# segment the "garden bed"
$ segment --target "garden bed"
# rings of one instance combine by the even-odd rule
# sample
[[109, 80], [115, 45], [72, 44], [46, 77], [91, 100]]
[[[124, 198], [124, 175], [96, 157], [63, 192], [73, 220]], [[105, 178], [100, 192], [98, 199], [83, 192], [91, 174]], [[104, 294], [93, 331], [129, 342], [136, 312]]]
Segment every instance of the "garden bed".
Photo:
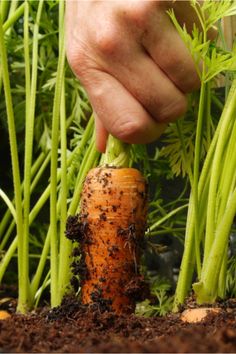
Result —
[[113, 312], [101, 312], [95, 305], [91, 307], [82, 306], [73, 299], [68, 299], [62, 306], [50, 310], [45, 308], [28, 315], [15, 314], [12, 308], [12, 302], [8, 304], [8, 311], [10, 306], [12, 313], [10, 318], [0, 321], [0, 344], [1, 352], [129, 352], [236, 352], [236, 302], [232, 300], [222, 304], [218, 304], [221, 308], [220, 312], [210, 314], [202, 321], [198, 323], [187, 323], [182, 321], [179, 314], [171, 314], [167, 316], [146, 318], [133, 315], [116, 316]]
[[[65, 49], [65, 1], [9, 1], [0, 0], [0, 126], [2, 161], [0, 169], [0, 311], [8, 319], [0, 319], [0, 352], [232, 352], [236, 352], [236, 299], [218, 303], [217, 299], [236, 298], [236, 156], [235, 152], [236, 130], [236, 53], [226, 42], [224, 21], [228, 17], [235, 21], [236, 1], [190, 1], [197, 20], [192, 32], [179, 24], [173, 8], [169, 8], [168, 15], [192, 57], [201, 83], [200, 90], [188, 96], [188, 110], [183, 118], [169, 124], [160, 140], [150, 145], [129, 145], [109, 137], [105, 154], [98, 152], [96, 146], [94, 114], [86, 93], [67, 63]], [[89, 171], [110, 166], [128, 169], [139, 168], [149, 185], [148, 198], [145, 185], [141, 190], [130, 180], [131, 199], [120, 181], [109, 180], [112, 173], [105, 175], [95, 187], [90, 186], [83, 198], [83, 184]], [[200, 308], [195, 304], [214, 303], [214, 308], [201, 322], [191, 323], [183, 320], [183, 311]], [[82, 306], [75, 297], [64, 299], [71, 284], [75, 294], [81, 293]], [[177, 314], [169, 313], [178, 310], [192, 290], [195, 301], [191, 299]], [[134, 311], [135, 303], [141, 301], [135, 315], [123, 315], [124, 311]], [[216, 38], [209, 41], [209, 34], [217, 24]], [[38, 308], [25, 316], [25, 310]], [[92, 207], [92, 198], [97, 204]], [[117, 314], [110, 311], [111, 305]], [[140, 255], [145, 248], [144, 258]], [[218, 88], [216, 82], [224, 86]]]

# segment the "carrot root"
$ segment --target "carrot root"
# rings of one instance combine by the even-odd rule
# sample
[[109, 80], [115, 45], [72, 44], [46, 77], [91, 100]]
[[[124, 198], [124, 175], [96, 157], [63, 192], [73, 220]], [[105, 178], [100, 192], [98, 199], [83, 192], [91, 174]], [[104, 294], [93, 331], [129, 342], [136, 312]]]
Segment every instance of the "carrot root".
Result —
[[80, 241], [83, 264], [86, 271], [81, 283], [82, 291], [81, 295], [82, 303], [87, 304], [97, 303], [104, 308], [112, 308], [117, 314], [133, 312], [135, 307], [135, 302], [141, 294], [145, 296], [145, 283], [138, 271], [138, 265], [140, 260], [141, 248], [146, 227], [147, 205], [147, 186], [145, 180], [138, 170], [131, 168], [116, 168], [102, 167], [91, 170], [85, 180], [81, 197], [81, 211], [77, 221], [77, 226], [73, 228], [73, 232], [67, 231], [69, 236]]

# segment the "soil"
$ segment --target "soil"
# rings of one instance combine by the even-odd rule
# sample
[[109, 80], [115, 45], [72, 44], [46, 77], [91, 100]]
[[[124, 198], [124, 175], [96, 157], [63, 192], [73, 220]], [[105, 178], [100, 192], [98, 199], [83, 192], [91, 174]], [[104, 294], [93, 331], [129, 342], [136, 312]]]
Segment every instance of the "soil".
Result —
[[204, 352], [236, 352], [236, 301], [230, 301], [225, 304], [221, 304], [222, 310], [209, 315], [202, 321], [198, 323], [188, 323], [181, 321], [180, 314], [171, 314], [167, 316], [147, 318], [135, 316], [134, 314], [117, 316], [114, 312], [103, 311], [96, 305], [82, 305], [73, 298], [65, 300], [61, 307], [50, 309], [44, 308], [27, 315], [21, 315], [14, 312], [15, 304], [12, 300], [6, 301], [1, 301], [1, 309], [6, 310], [11, 313], [10, 319], [0, 320], [0, 352], [75, 352], [92, 353], [157, 352], [193, 352], [197, 353]]

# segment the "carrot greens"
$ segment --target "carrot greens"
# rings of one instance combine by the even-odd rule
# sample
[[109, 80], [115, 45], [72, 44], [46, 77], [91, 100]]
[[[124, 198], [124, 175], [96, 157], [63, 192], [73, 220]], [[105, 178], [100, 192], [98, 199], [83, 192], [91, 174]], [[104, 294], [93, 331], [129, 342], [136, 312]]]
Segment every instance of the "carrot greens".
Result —
[[105, 154], [102, 157], [101, 161], [101, 165], [104, 165], [120, 167], [127, 167], [129, 166], [131, 161], [129, 152], [130, 148], [130, 145], [122, 142], [114, 137], [110, 135], [108, 138], [108, 140]]
[[[200, 30], [195, 26], [190, 36], [185, 29], [180, 27], [173, 12], [169, 12], [171, 18], [182, 38], [185, 42], [195, 60], [196, 66], [202, 63], [202, 68], [199, 72], [201, 83], [197, 120], [193, 169], [193, 177], [191, 171], [189, 177], [191, 185], [191, 192], [186, 229], [185, 246], [175, 298], [175, 309], [183, 302], [192, 283], [193, 272], [196, 264], [198, 282], [192, 285], [199, 303], [208, 302], [214, 302], [218, 295], [224, 299], [225, 293], [225, 268], [227, 253], [227, 246], [235, 212], [235, 208], [233, 200], [235, 179], [234, 180], [235, 163], [233, 157], [234, 126], [236, 89], [234, 80], [216, 130], [211, 133], [210, 127], [212, 123], [210, 109], [211, 105], [210, 82], [221, 72], [228, 70], [235, 70], [236, 57], [234, 51], [226, 52], [219, 48], [212, 45], [207, 36], [208, 32], [216, 22], [225, 17], [236, 14], [236, 5], [234, 1], [206, 1], [201, 5], [196, 1], [190, 2], [197, 15], [201, 26]], [[207, 146], [203, 164], [202, 149], [204, 130], [207, 131]]]
[[[172, 280], [166, 282], [158, 275], [159, 269], [145, 272], [157, 304], [153, 307], [147, 299], [137, 306], [137, 313], [147, 315], [165, 314], [173, 304], [171, 291], [175, 290], [174, 307], [176, 312], [192, 289], [198, 303], [212, 303], [217, 299], [236, 294], [234, 277], [235, 267], [235, 255], [229, 257], [235, 237], [236, 191], [236, 156], [235, 152], [236, 130], [236, 50], [227, 45], [224, 36], [222, 22], [227, 16], [236, 16], [236, 2], [229, 0], [199, 2], [195, 0], [189, 0], [198, 20], [198, 26], [194, 25], [191, 33], [179, 24], [173, 10], [167, 12], [193, 58], [201, 83], [200, 91], [189, 95], [189, 109], [185, 116], [170, 124], [159, 141], [149, 145], [131, 145], [122, 143], [111, 135], [108, 140], [106, 153], [102, 155], [96, 150], [93, 113], [85, 91], [68, 66], [65, 54], [64, 1], [49, 0], [31, 1], [10, 1], [0, 0], [0, 130], [2, 139], [0, 149], [1, 156], [0, 181], [0, 254], [0, 281], [11, 282], [13, 273], [18, 281], [19, 296], [18, 311], [25, 312], [39, 304], [45, 293], [51, 293], [50, 306], [58, 306], [67, 292], [71, 290], [71, 267], [73, 244], [64, 236], [68, 216], [75, 217], [81, 210], [81, 195], [84, 181], [89, 171], [97, 166], [129, 168], [137, 165], [150, 184], [148, 222], [145, 238], [147, 253], [155, 262], [169, 252], [176, 256], [175, 265], [170, 265]], [[223, 83], [224, 89], [218, 88], [218, 82]], [[217, 37], [210, 41], [209, 34]]]

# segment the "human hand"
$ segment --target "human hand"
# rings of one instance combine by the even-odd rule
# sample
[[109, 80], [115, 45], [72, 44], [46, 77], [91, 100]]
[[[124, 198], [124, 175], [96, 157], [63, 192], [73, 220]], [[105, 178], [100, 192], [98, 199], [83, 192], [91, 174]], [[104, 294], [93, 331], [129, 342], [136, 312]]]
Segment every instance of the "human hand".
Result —
[[[171, 22], [166, 11], [173, 1], [89, 1], [67, 0], [66, 12], [67, 58], [72, 69], [83, 85], [87, 92], [95, 113], [96, 135], [97, 147], [102, 153], [105, 149], [108, 132], [127, 143], [147, 143], [155, 140], [161, 135], [167, 123], [176, 119], [186, 111], [187, 105], [186, 94], [198, 88], [200, 84], [191, 56]], [[195, 19], [188, 1], [177, 1], [174, 5], [179, 18], [190, 27]]]

